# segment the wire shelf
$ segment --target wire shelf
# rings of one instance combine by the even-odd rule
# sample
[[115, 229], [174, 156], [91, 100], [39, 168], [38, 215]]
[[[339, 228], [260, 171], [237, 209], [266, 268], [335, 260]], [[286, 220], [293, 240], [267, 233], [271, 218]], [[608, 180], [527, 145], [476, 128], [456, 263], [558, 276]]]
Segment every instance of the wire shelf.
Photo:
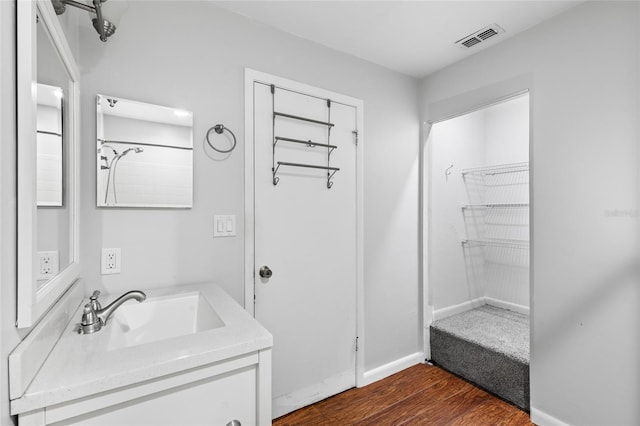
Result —
[[497, 239], [469, 239], [461, 241], [462, 247], [483, 247], [485, 246], [496, 247], [518, 249], [529, 249], [529, 241], [519, 240]]
[[498, 209], [521, 208], [528, 208], [530, 203], [493, 203], [491, 204], [477, 204], [463, 205], [462, 208], [463, 210], [470, 209]]
[[501, 174], [523, 172], [528, 172], [529, 168], [529, 162], [521, 162], [519, 163], [514, 163], [490, 166], [471, 168], [465, 169], [461, 172], [463, 177], [467, 175], [484, 176], [498, 175]]

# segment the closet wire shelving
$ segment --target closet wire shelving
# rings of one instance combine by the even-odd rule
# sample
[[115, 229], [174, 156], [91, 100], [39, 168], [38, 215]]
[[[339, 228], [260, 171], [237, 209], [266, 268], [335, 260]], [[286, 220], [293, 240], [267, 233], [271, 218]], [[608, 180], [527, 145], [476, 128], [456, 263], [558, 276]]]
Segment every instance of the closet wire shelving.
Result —
[[463, 169], [462, 174], [463, 178], [468, 175], [483, 176], [489, 176], [501, 174], [505, 174], [521, 172], [529, 172], [529, 162], [519, 162], [517, 163], [513, 163], [489, 166], [471, 168]]
[[[327, 170], [327, 188], [330, 189], [333, 185], [332, 177], [341, 169], [330, 165], [332, 152], [339, 147], [335, 145], [330, 144], [331, 130], [335, 125], [331, 121], [331, 100], [327, 98], [328, 121], [323, 121], [281, 112], [275, 110], [275, 85], [270, 86], [272, 96], [273, 126], [272, 162], [272, 182], [274, 186], [277, 185], [280, 179], [277, 174], [281, 166]], [[283, 118], [301, 121], [328, 127], [327, 128], [327, 143], [322, 143], [309, 140], [304, 140], [280, 136], [276, 136], [275, 130], [277, 118]], [[327, 149], [327, 166], [321, 165], [283, 161], [276, 161], [276, 149], [278, 142], [284, 142], [304, 145], [309, 148], [314, 148], [319, 147]]]
[[[513, 163], [480, 167], [464, 169], [462, 173], [463, 180], [468, 184], [468, 179], [472, 179], [475, 184], [485, 187], [487, 186], [487, 179], [499, 175], [511, 175], [519, 173], [528, 173], [529, 169], [528, 162]], [[513, 249], [529, 250], [529, 241], [525, 240], [508, 238], [499, 238], [480, 236], [477, 238], [468, 238], [460, 242], [463, 248], [482, 247], [486, 246]], [[486, 212], [494, 210], [510, 211], [528, 209], [529, 202], [501, 203], [488, 203], [466, 204], [461, 207], [463, 214], [467, 211], [482, 211]], [[528, 183], [528, 174], [527, 176], [527, 185]]]

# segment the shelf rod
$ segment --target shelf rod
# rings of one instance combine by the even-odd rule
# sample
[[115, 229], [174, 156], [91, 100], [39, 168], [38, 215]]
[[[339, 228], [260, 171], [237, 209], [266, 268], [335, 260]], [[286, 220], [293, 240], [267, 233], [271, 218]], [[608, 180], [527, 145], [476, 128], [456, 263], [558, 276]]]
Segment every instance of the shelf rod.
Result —
[[501, 165], [493, 166], [481, 167], [466, 169], [462, 170], [462, 177], [469, 174], [474, 175], [491, 175], [513, 173], [521, 172], [525, 172], [529, 170], [529, 162], [523, 162], [521, 163], [516, 163]]
[[61, 137], [64, 136], [60, 133], [52, 132], [51, 131], [37, 130], [37, 133], [40, 134], [52, 135], [53, 136]]
[[276, 142], [278, 141], [282, 141], [302, 144], [306, 145], [310, 147], [314, 147], [316, 146], [329, 148], [334, 149], [338, 147], [335, 145], [326, 144], [314, 142], [310, 140], [306, 141], [297, 139], [288, 138], [276, 136], [275, 138]]
[[174, 146], [173, 145], [159, 144], [141, 142], [129, 141], [111, 140], [97, 139], [102, 144], [125, 144], [145, 146], [164, 148], [178, 149], [183, 150], [188, 150], [192, 151], [193, 149], [192, 147]]
[[495, 203], [493, 204], [487, 204], [467, 205], [463, 205], [461, 209], [472, 209], [493, 208], [512, 208], [525, 207], [529, 207], [529, 203]]
[[274, 117], [279, 117], [277, 116], [294, 119], [317, 124], [324, 125], [329, 127], [333, 127], [334, 125], [333, 123], [321, 121], [303, 117], [288, 114], [277, 112], [274, 111]]
[[326, 170], [339, 171], [340, 169], [341, 168], [324, 166], [313, 165], [298, 163], [287, 162], [283, 162], [277, 161], [278, 166], [290, 166], [297, 167], [310, 168]]
[[529, 241], [510, 240], [512, 241], [504, 240], [506, 241], [490, 240], [463, 240], [461, 243], [463, 247], [480, 246], [488, 246], [509, 248], [520, 249], [529, 249]]

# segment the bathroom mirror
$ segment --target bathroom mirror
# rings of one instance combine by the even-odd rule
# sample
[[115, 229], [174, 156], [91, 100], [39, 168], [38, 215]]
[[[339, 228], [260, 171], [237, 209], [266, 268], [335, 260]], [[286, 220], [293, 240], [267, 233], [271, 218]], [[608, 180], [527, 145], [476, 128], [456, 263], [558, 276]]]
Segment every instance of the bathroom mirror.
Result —
[[18, 238], [17, 327], [24, 328], [33, 326], [77, 278], [79, 274], [77, 234], [78, 203], [77, 154], [79, 87], [79, 72], [62, 29], [49, 0], [17, 2], [17, 161], [17, 224]]
[[97, 207], [192, 208], [193, 176], [193, 114], [188, 111], [109, 96], [97, 95], [96, 102], [97, 148]]

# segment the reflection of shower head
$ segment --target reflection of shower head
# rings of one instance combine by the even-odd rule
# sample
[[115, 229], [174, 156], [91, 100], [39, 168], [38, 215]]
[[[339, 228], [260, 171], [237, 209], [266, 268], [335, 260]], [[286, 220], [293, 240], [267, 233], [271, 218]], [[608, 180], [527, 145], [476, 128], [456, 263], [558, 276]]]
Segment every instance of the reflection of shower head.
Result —
[[104, 148], [108, 148], [111, 149], [114, 154], [115, 155], [117, 156], [118, 154], [116, 150], [111, 146], [107, 144], [102, 144], [100, 148], [99, 147], [99, 152], [102, 153], [102, 149]]
[[143, 148], [137, 147], [128, 148], [118, 155], [114, 149], [107, 145], [102, 145], [103, 147], [106, 146], [110, 148], [114, 151], [114, 156], [108, 166], [109, 171], [105, 191], [105, 198], [104, 202], [107, 206], [109, 186], [110, 181], [112, 181], [114, 203], [117, 204], [116, 183], [116, 169], [120, 159], [132, 151], [137, 154], [143, 152]]
[[136, 148], [129, 148], [124, 151], [119, 157], [122, 157], [128, 154], [129, 152], [134, 151], [135, 154], [143, 152], [143, 149], [139, 147], [134, 147]]

